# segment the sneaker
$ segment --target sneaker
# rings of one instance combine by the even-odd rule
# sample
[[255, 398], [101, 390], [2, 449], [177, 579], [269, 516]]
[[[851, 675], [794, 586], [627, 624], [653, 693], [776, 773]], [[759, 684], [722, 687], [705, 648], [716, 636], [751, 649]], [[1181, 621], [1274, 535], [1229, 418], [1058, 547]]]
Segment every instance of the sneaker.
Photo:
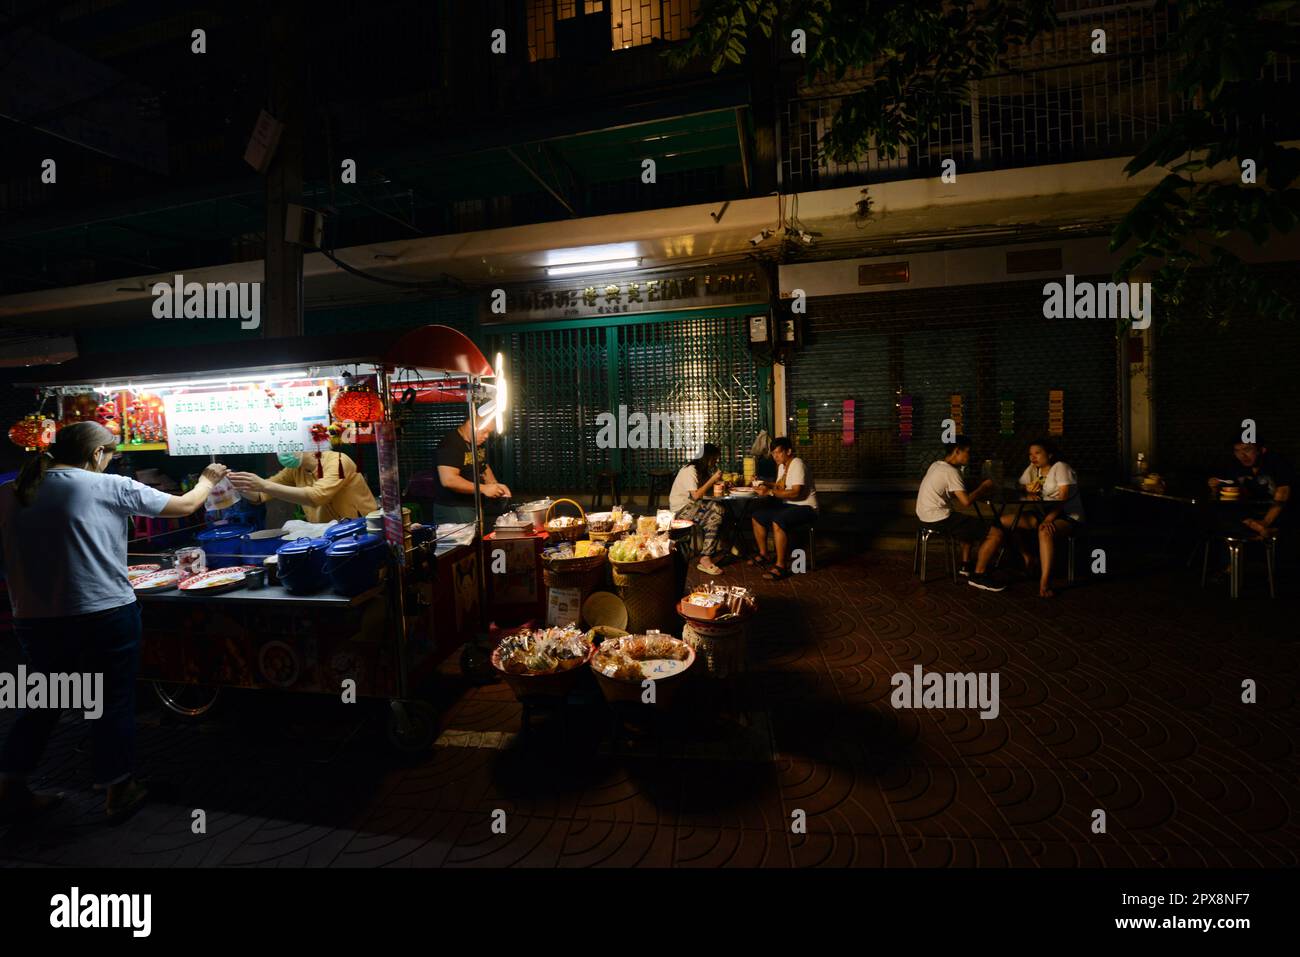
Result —
[[971, 563], [962, 563], [959, 568], [959, 574], [964, 577], [970, 578], [973, 573], [973, 567]]
[[969, 585], [983, 590], [994, 592], [999, 592], [1005, 590], [1006, 586], [995, 581], [987, 574], [972, 574], [968, 582]]

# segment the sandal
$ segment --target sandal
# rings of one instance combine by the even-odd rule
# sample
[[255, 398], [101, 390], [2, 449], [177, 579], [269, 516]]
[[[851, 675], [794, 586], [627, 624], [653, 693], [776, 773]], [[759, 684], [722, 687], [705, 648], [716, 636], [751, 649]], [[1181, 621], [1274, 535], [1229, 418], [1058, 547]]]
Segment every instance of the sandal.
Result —
[[751, 557], [748, 562], [749, 566], [760, 567], [764, 567], [770, 564], [770, 559], [762, 552]]
[[716, 565], [709, 567], [702, 564], [697, 564], [697, 569], [702, 572], [714, 576], [722, 574], [724, 570]]
[[788, 569], [780, 565], [776, 565], [763, 576], [766, 580], [773, 581], [780, 581], [790, 577], [791, 573]]

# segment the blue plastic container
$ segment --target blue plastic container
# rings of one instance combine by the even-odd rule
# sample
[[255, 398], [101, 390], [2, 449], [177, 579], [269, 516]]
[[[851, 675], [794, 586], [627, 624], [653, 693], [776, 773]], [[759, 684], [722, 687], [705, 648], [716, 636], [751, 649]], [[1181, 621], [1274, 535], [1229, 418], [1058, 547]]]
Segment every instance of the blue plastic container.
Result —
[[301, 538], [280, 546], [277, 550], [277, 571], [281, 584], [290, 592], [296, 594], [311, 594], [321, 590], [329, 583], [324, 572], [325, 552], [330, 543], [323, 539]]
[[204, 551], [206, 558], [206, 566], [210, 569], [234, 566], [243, 563], [241, 538], [252, 530], [246, 525], [223, 525], [209, 528], [197, 533], [196, 542]]
[[379, 583], [380, 573], [388, 554], [388, 547], [384, 538], [368, 533], [353, 533], [352, 535], [340, 536], [330, 543], [326, 551], [324, 570], [336, 593], [350, 597], [357, 595], [374, 587]]
[[252, 537], [261, 533], [247, 530], [240, 540], [240, 552], [245, 563], [261, 567], [266, 557], [276, 554], [279, 548], [288, 542], [282, 532], [276, 536], [268, 535], [264, 537]]
[[324, 531], [323, 536], [327, 541], [333, 541], [343, 536], [366, 532], [366, 520], [362, 518], [342, 520]]

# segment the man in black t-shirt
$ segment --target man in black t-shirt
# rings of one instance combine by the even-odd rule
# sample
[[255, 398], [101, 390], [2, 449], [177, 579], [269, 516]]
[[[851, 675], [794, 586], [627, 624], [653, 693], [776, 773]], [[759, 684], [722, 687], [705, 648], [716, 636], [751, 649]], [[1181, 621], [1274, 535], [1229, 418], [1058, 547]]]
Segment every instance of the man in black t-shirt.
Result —
[[1266, 536], [1273, 533], [1285, 513], [1293, 482], [1293, 470], [1288, 462], [1261, 444], [1237, 442], [1233, 448], [1233, 459], [1225, 463], [1208, 481], [1210, 488], [1217, 491], [1221, 485], [1234, 484], [1242, 488], [1242, 497], [1248, 504], [1247, 517], [1235, 516], [1229, 521], [1238, 531], [1243, 524], [1259, 535]]
[[[470, 447], [471, 422], [467, 419], [459, 428], [448, 431], [443, 437], [436, 451], [437, 479], [435, 486], [434, 520], [437, 524], [476, 521], [477, 517], [474, 501], [474, 465]], [[511, 495], [510, 489], [497, 481], [486, 459], [486, 452], [483, 446], [491, 430], [491, 420], [480, 423], [475, 445], [478, 462], [479, 488], [484, 499], [496, 501], [497, 509], [491, 509], [485, 500], [485, 511], [497, 511]]]

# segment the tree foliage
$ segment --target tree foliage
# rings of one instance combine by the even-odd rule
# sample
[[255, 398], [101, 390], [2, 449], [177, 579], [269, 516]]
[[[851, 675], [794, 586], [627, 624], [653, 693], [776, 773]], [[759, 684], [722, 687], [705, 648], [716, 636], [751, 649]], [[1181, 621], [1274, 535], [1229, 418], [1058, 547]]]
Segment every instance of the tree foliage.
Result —
[[[1113, 229], [1111, 249], [1117, 252], [1132, 244], [1115, 276], [1125, 279], [1152, 268], [1155, 297], [1164, 303], [1183, 303], [1198, 284], [1205, 303], [1222, 322], [1259, 310], [1293, 316], [1295, 305], [1257, 279], [1226, 244], [1243, 235], [1261, 244], [1274, 234], [1291, 232], [1300, 216], [1300, 194], [1292, 185], [1300, 171], [1300, 151], [1279, 144], [1275, 121], [1297, 116], [1292, 87], [1275, 79], [1273, 68], [1283, 57], [1300, 58], [1300, 27], [1286, 19], [1300, 0], [1177, 0], [1174, 52], [1180, 65], [1170, 91], [1184, 107], [1146, 143], [1125, 169], [1132, 176], [1152, 167], [1168, 167], [1168, 174], [1143, 196]], [[789, 45], [797, 29], [806, 33], [805, 69], [809, 79], [842, 79], [852, 71], [870, 70], [861, 87], [843, 97], [819, 148], [833, 162], [854, 162], [871, 148], [892, 159], [968, 100], [971, 82], [999, 71], [1007, 53], [1055, 23], [1052, 0], [855, 0], [704, 0], [690, 38], [667, 53], [678, 62], [707, 57], [715, 71], [744, 59], [758, 36]], [[1239, 171], [1244, 160], [1255, 162], [1256, 183], [1214, 181], [1201, 174], [1219, 163], [1232, 162]]]

